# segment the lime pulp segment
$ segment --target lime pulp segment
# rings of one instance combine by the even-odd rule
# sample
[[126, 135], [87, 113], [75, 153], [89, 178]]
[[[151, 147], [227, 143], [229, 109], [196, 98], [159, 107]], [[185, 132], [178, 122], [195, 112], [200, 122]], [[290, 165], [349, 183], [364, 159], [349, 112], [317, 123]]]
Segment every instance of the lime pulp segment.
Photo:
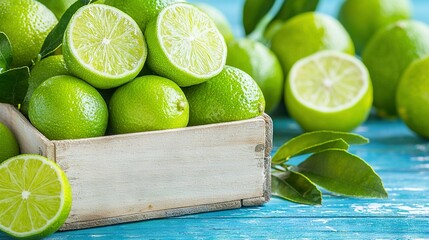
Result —
[[332, 51], [324, 51], [301, 60], [292, 68], [289, 79], [291, 88], [298, 101], [310, 108], [323, 112], [334, 112], [349, 108], [357, 103], [367, 91], [369, 86], [369, 76], [366, 69], [363, 64], [352, 56]]
[[77, 56], [79, 62], [92, 71], [96, 72], [101, 75], [113, 76], [119, 78], [135, 72], [142, 68], [147, 54], [146, 46], [143, 35], [136, 22], [127, 15], [119, 10], [112, 7], [100, 4], [91, 4], [81, 8], [74, 16], [67, 32], [68, 43], [73, 55]]
[[[60, 168], [46, 158], [36, 155], [19, 155], [8, 160], [0, 166], [0, 210], [0, 230], [17, 237], [24, 237], [37, 235], [49, 229], [54, 225], [54, 232], [64, 222], [68, 215], [71, 203], [69, 202], [65, 192], [70, 188], [67, 181], [63, 176]], [[66, 214], [62, 213], [65, 209]], [[56, 222], [62, 221], [60, 224]]]
[[211, 76], [220, 72], [225, 64], [226, 58], [226, 45], [221, 34], [212, 20], [204, 13], [195, 7], [188, 4], [175, 4], [161, 12], [158, 18], [158, 37], [160, 40], [160, 44], [167, 56], [174, 65], [186, 72], [202, 77]]

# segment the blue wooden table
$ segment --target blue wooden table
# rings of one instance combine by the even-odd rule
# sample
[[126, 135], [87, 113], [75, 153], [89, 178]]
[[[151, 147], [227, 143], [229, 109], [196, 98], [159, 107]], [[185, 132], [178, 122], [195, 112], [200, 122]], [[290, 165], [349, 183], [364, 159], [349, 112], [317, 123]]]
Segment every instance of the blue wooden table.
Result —
[[[372, 117], [355, 131], [369, 138], [371, 142], [366, 145], [352, 147], [351, 151], [369, 162], [380, 175], [389, 194], [389, 199], [360, 199], [337, 196], [324, 192], [322, 206], [310, 206], [295, 204], [276, 198], [262, 206], [230, 210], [124, 224], [74, 231], [58, 232], [47, 239], [206, 239], [399, 239], [429, 239], [429, 141], [416, 137], [400, 120], [382, 120]], [[274, 116], [274, 141], [275, 149], [288, 139], [302, 132], [296, 123], [285, 116]], [[223, 0], [209, 1], [205, 1], [222, 9], [233, 25], [237, 35], [243, 34], [239, 24], [241, 15], [242, 0]], [[429, 23], [429, 0], [414, 0], [414, 18]], [[322, 0], [319, 11], [335, 15], [341, 0]], [[0, 239], [7, 237], [0, 233]]]

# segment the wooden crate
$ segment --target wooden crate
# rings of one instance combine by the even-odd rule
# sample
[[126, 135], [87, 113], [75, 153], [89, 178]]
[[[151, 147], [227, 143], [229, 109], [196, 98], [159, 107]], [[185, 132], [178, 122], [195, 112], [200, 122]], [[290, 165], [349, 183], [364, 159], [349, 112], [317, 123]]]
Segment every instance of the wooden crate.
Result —
[[108, 136], [93, 138], [73, 140], [50, 141], [34, 128], [24, 116], [13, 106], [0, 103], [0, 120], [12, 129], [20, 144], [22, 153], [35, 153], [43, 155], [55, 161], [65, 172], [70, 182], [73, 193], [73, 201], [71, 213], [61, 229], [66, 230], [93, 227], [149, 219], [183, 215], [187, 214], [260, 205], [268, 201], [270, 197], [270, 153], [272, 146], [272, 121], [268, 115], [248, 120], [178, 129]]

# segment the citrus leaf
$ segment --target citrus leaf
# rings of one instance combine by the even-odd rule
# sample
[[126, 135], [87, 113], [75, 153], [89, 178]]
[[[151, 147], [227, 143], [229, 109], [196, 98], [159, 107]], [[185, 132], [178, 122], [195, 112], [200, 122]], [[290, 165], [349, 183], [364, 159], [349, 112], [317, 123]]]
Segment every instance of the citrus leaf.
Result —
[[290, 201], [304, 204], [315, 205], [320, 205], [322, 201], [322, 196], [321, 192], [317, 188], [308, 178], [303, 175], [299, 173], [287, 170], [286, 172], [274, 171], [272, 173], [272, 183], [271, 181], [272, 195], [275, 196], [280, 197]]
[[340, 194], [349, 196], [362, 197], [385, 198], [387, 197], [387, 193], [384, 187], [381, 179], [368, 163], [359, 157], [341, 149], [332, 149], [319, 152], [314, 154], [297, 166], [295, 170], [303, 174], [316, 184], [330, 191]]
[[7, 36], [4, 32], [0, 32], [0, 74], [10, 68], [9, 67], [12, 61], [12, 48], [9, 40]]
[[315, 11], [319, 2], [319, 0], [284, 0], [283, 4], [273, 20], [281, 20], [285, 21], [297, 15], [302, 13], [311, 11]]
[[[357, 134], [352, 133], [329, 131], [315, 131], [302, 134], [290, 140], [281, 146], [272, 157], [272, 163], [275, 164], [281, 163], [289, 160], [291, 157], [304, 154], [316, 152], [327, 149], [332, 148], [348, 149], [348, 145], [353, 144], [364, 144], [369, 142], [369, 140]], [[341, 139], [347, 144], [347, 146], [342, 143], [338, 140]]]
[[30, 75], [29, 67], [23, 67], [11, 69], [0, 74], [0, 103], [7, 103], [12, 105], [17, 106], [22, 103], [26, 94], [28, 87], [28, 79]]
[[91, 4], [89, 3], [94, 2], [94, 0], [81, 0], [81, 3], [84, 5]]
[[267, 0], [263, 1], [259, 0], [246, 0], [244, 4], [243, 11], [243, 24], [246, 36], [247, 35], [248, 35], [255, 30], [257, 26], [265, 16], [269, 13], [270, 9], [274, 6], [275, 0]]
[[78, 9], [86, 4], [90, 3], [90, 1], [88, 0], [84, 0], [80, 1], [77, 1], [70, 6], [65, 12], [62, 16], [58, 23], [51, 31], [46, 38], [42, 46], [41, 51], [39, 54], [39, 59], [43, 58], [47, 56], [53, 52], [58, 48], [61, 46], [63, 38], [64, 33], [70, 20], [73, 15]]

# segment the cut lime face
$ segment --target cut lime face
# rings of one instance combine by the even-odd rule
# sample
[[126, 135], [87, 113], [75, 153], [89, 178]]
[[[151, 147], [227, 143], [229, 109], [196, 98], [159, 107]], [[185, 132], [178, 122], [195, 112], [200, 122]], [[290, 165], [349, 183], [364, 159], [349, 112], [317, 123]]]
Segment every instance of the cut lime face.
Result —
[[157, 19], [149, 24], [146, 30], [147, 41], [149, 50], [149, 63], [152, 69], [157, 73], [173, 80], [180, 86], [188, 86], [197, 84], [203, 82], [220, 73], [225, 65], [227, 53], [226, 43], [222, 35], [211, 18], [206, 14], [197, 8], [187, 3], [177, 3], [169, 6], [160, 12]]
[[54, 233], [64, 223], [71, 209], [71, 189], [66, 177], [62, 170], [55, 163], [44, 157], [38, 155], [24, 154], [9, 159], [0, 165], [0, 210], [0, 229], [14, 237], [34, 237], [38, 238]]
[[292, 90], [299, 101], [311, 108], [326, 112], [333, 112], [342, 110], [354, 105], [361, 99], [368, 89], [369, 81], [367, 70], [362, 63], [352, 56], [331, 51], [325, 51], [304, 59], [296, 64], [293, 68], [290, 74], [290, 83]]
[[135, 78], [142, 68], [145, 62], [147, 54], [147, 49], [144, 37], [136, 22], [130, 17], [118, 9], [102, 4], [90, 4], [79, 9], [72, 18], [67, 28], [64, 38], [64, 58], [68, 67], [73, 74], [87, 81], [94, 86], [103, 89], [116, 87]]
[[297, 62], [292, 68], [289, 74], [285, 92], [286, 100], [286, 104], [293, 118], [307, 131], [322, 130], [350, 131], [366, 120], [372, 105], [372, 87], [368, 71], [361, 61], [350, 55], [335, 51], [322, 51], [305, 58]]

